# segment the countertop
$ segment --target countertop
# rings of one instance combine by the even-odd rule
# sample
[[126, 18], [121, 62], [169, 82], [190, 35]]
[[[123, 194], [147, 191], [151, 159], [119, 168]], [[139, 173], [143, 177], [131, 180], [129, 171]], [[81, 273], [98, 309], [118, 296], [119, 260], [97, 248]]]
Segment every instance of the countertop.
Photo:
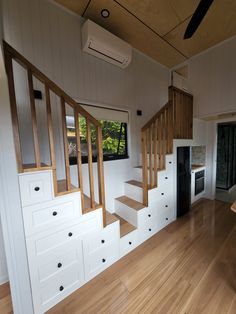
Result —
[[201, 170], [204, 170], [205, 169], [205, 165], [200, 165], [192, 164], [191, 166], [191, 170], [194, 172]]
[[236, 201], [232, 204], [231, 209], [231, 210], [235, 212], [236, 214]]

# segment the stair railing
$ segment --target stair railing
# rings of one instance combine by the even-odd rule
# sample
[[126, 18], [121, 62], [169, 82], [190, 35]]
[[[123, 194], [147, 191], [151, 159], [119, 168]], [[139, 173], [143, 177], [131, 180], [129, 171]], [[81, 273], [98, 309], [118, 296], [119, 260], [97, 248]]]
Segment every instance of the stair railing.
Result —
[[165, 158], [166, 154], [171, 154], [173, 149], [173, 109], [172, 102], [168, 102], [163, 108], [151, 118], [141, 130], [142, 152], [142, 166], [143, 188], [143, 204], [148, 207], [148, 189], [153, 189], [151, 188], [157, 187], [158, 182], [157, 171], [160, 170], [165, 169]]
[[[85, 206], [83, 190], [83, 180], [81, 154], [81, 146], [79, 117], [84, 117], [86, 121], [86, 134], [88, 157], [89, 188], [90, 190], [90, 206], [86, 210], [91, 209], [93, 210], [98, 207], [103, 207], [103, 223], [105, 227], [106, 218], [105, 201], [104, 176], [103, 161], [102, 132], [100, 123], [59, 87], [24, 57], [8, 44], [3, 41], [6, 70], [8, 76], [8, 80], [11, 108], [13, 131], [18, 169], [18, 173], [51, 169], [53, 174], [54, 188], [55, 195], [61, 195], [72, 192], [77, 190], [81, 192], [81, 200], [82, 210], [85, 210]], [[17, 104], [14, 77], [13, 62], [14, 61], [26, 70], [27, 74], [32, 125], [35, 163], [29, 166], [23, 164], [22, 150], [20, 136], [19, 119], [17, 111]], [[48, 166], [42, 163], [39, 141], [39, 136], [35, 102], [33, 82], [34, 78], [40, 81], [44, 87], [47, 118], [47, 124], [49, 144], [51, 162]], [[57, 169], [55, 153], [55, 141], [52, 116], [51, 99], [50, 94], [54, 93], [60, 100], [64, 154], [66, 181], [65, 188], [62, 192], [57, 181]], [[71, 183], [71, 179], [69, 155], [69, 150], [67, 133], [66, 112], [66, 105], [70, 106], [74, 113], [76, 144], [79, 189], [75, 189]], [[91, 127], [95, 128], [96, 136], [97, 157], [98, 177], [98, 184], [99, 204], [95, 204], [95, 187], [93, 169]]]
[[169, 86], [169, 102], [148, 121], [142, 129], [142, 166], [143, 188], [143, 204], [148, 207], [148, 190], [158, 186], [158, 170], [165, 169], [165, 160], [166, 154], [171, 154], [173, 151], [173, 139], [192, 139], [193, 133], [193, 96], [185, 91], [173, 86]]

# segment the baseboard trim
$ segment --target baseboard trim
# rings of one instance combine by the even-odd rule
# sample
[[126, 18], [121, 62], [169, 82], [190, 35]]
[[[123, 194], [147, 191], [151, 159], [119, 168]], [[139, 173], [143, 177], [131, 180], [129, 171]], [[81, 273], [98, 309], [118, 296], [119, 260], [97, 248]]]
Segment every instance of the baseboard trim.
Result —
[[4, 276], [0, 277], [0, 286], [8, 282], [9, 280], [8, 276]]

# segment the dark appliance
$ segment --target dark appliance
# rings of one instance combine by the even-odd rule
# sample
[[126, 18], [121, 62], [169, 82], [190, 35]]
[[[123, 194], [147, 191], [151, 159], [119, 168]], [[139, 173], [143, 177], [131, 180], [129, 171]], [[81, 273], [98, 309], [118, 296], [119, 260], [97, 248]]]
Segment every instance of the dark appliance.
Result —
[[195, 173], [195, 196], [199, 194], [204, 191], [205, 185], [205, 170], [202, 170]]
[[177, 150], [177, 217], [179, 217], [185, 214], [190, 210], [191, 204], [191, 173], [190, 152], [190, 147], [178, 147]]

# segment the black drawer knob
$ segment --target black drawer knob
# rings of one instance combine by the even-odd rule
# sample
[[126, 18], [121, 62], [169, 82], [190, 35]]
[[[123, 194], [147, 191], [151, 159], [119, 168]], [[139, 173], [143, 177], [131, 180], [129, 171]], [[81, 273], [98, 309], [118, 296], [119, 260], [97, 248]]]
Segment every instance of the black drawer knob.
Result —
[[64, 287], [62, 286], [60, 286], [59, 290], [62, 291], [64, 290]]
[[151, 214], [148, 214], [148, 217], [151, 217]]
[[57, 216], [57, 212], [55, 210], [52, 214], [53, 216]]
[[165, 205], [166, 209], [168, 206], [169, 205]]
[[33, 189], [37, 192], [40, 191], [40, 187], [36, 186], [38, 187], [36, 187]]
[[104, 245], [105, 241], [104, 238], [103, 240], [102, 238], [101, 243], [103, 243]]
[[169, 164], [172, 164], [171, 160], [170, 162], [169, 160]]
[[58, 263], [57, 267], [60, 268], [62, 267], [62, 263]]
[[150, 231], [153, 229], [149, 228], [149, 232]]
[[168, 179], [168, 177], [165, 177], [165, 179]]
[[164, 193], [161, 193], [161, 195], [164, 195]]
[[104, 264], [106, 261], [106, 259], [103, 258], [102, 261]]
[[167, 220], [168, 220], [167, 216], [166, 219]]
[[132, 245], [132, 243], [133, 242], [129, 241], [129, 245]]
[[72, 237], [73, 233], [71, 232], [69, 232], [68, 235], [70, 237]]

